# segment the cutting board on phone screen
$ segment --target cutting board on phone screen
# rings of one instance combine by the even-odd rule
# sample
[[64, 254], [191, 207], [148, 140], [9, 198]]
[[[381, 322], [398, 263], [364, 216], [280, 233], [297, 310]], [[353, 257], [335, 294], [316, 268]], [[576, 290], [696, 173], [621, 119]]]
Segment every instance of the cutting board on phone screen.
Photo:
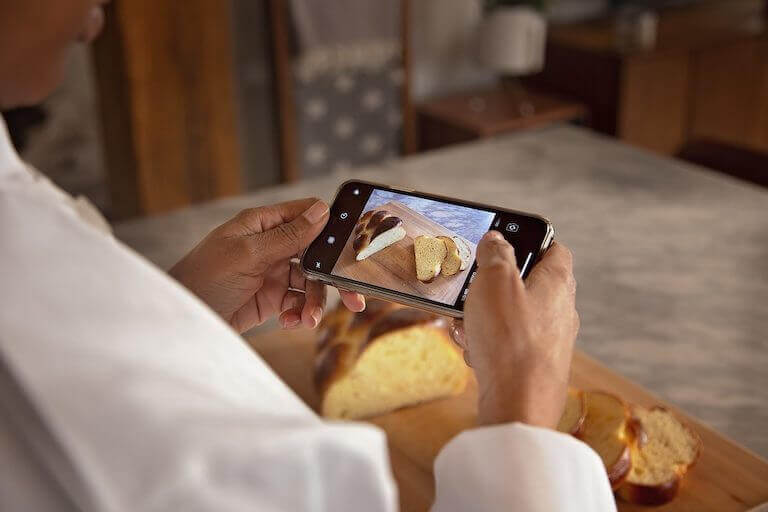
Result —
[[[664, 506], [652, 508], [634, 505], [618, 500], [617, 505], [620, 512], [652, 511], [657, 512], [741, 512], [768, 500], [768, 462], [704, 425], [579, 351], [575, 351], [572, 372], [572, 384], [583, 389], [609, 390], [629, 402], [645, 406], [664, 405], [698, 432], [703, 442], [701, 456], [684, 480], [677, 499]], [[393, 472], [399, 488], [401, 511], [406, 512], [426, 512], [434, 499], [433, 462], [440, 449], [458, 433], [475, 425], [477, 389], [473, 380], [464, 393], [458, 396], [403, 409], [368, 420], [382, 428], [387, 435]], [[312, 383], [316, 332], [306, 330], [284, 331], [276, 330], [248, 337], [248, 341], [286, 384], [315, 411], [319, 409], [319, 398]], [[508, 510], [514, 510], [513, 503]]]
[[471, 262], [475, 259], [476, 245], [443, 226], [437, 223], [397, 201], [392, 201], [374, 209], [385, 210], [401, 219], [407, 235], [401, 240], [361, 261], [356, 261], [353, 246], [353, 235], [347, 240], [332, 273], [336, 275], [441, 302], [453, 304], [461, 290], [472, 265], [452, 276], [439, 275], [431, 283], [423, 283], [416, 278], [416, 271], [414, 249], [414, 239], [419, 235], [458, 237], [465, 241], [471, 249]]

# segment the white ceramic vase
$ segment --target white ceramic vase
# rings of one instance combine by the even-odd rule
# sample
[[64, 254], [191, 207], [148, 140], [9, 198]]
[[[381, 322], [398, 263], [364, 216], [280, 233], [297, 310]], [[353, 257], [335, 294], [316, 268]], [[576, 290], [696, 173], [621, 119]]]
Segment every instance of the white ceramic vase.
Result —
[[499, 7], [492, 10], [481, 22], [479, 36], [479, 57], [482, 64], [502, 74], [513, 76], [532, 74], [543, 69], [545, 57], [547, 26], [546, 20], [540, 12], [533, 8], [525, 6], [515, 6], [513, 7]]

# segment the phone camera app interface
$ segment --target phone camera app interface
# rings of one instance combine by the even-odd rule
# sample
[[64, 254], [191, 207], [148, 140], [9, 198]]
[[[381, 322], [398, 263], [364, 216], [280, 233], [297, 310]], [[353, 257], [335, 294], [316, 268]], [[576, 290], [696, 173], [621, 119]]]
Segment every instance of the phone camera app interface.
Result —
[[[373, 188], [359, 215], [354, 220], [354, 226], [331, 271], [333, 275], [429, 300], [443, 305], [454, 306], [459, 299], [472, 271], [477, 245], [494, 220], [494, 212], [393, 191]], [[352, 196], [360, 195], [359, 189], [352, 189]]]

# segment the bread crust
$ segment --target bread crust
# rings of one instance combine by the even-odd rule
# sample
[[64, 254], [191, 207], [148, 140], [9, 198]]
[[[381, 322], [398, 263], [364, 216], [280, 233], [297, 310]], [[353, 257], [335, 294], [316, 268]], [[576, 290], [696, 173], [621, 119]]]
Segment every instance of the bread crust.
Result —
[[[372, 244], [378, 239], [376, 238], [389, 231], [403, 226], [403, 221], [385, 210], [369, 210], [359, 219], [354, 229], [352, 247], [358, 260], [361, 260], [360, 254]], [[378, 250], [385, 249], [386, 245]], [[371, 254], [362, 257], [363, 259]]]
[[360, 354], [381, 336], [398, 330], [420, 325], [430, 325], [438, 327], [447, 327], [447, 322], [444, 318], [425, 311], [407, 308], [403, 308], [389, 313], [385, 316], [379, 319], [371, 328], [365, 341], [360, 345], [359, 354]]
[[631, 469], [632, 465], [630, 446], [631, 439], [630, 435], [627, 431], [627, 422], [630, 417], [629, 408], [623, 400], [615, 394], [602, 391], [589, 391], [584, 393], [587, 406], [587, 413], [583, 424], [578, 435], [576, 437], [585, 441], [588, 434], [589, 424], [589, 419], [590, 395], [600, 394], [610, 397], [621, 405], [624, 417], [624, 422], [621, 435], [618, 439], [624, 446], [618, 457], [612, 462], [606, 465], [606, 470], [611, 486], [614, 491], [618, 489], [625, 481]]
[[569, 425], [558, 425], [558, 430], [565, 433], [578, 437], [582, 430], [584, 425], [587, 410], [585, 393], [581, 390], [573, 388], [568, 389], [569, 397], [574, 396], [579, 408], [579, 414], [576, 421]]
[[653, 506], [657, 506], [665, 504], [671, 501], [676, 497], [679, 490], [681, 479], [681, 475], [676, 475], [673, 479], [657, 486], [650, 486], [630, 483], [625, 481], [617, 491], [617, 495], [622, 499], [628, 502], [640, 505]]

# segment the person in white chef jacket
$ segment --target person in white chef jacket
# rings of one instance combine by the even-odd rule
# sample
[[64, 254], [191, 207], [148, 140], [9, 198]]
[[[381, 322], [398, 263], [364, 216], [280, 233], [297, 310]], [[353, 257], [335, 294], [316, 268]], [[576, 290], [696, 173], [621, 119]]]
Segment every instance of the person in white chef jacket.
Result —
[[[315, 327], [323, 314], [325, 289], [304, 279], [291, 261], [320, 231], [329, 214], [325, 202], [307, 199], [245, 211], [210, 234], [167, 275], [115, 240], [99, 215], [85, 201], [69, 197], [23, 163], [13, 150], [5, 127], [0, 120], [0, 512], [95, 511], [396, 511], [399, 503], [383, 433], [373, 425], [325, 422], [308, 409], [237, 335], [275, 315], [284, 328]], [[512, 247], [496, 235], [488, 234], [478, 247], [478, 273], [467, 300], [464, 327], [456, 325], [455, 334], [476, 372], [480, 390], [478, 427], [458, 435], [443, 448], [435, 463], [436, 493], [433, 511], [615, 511], [612, 493], [599, 457], [586, 445], [553, 430], [563, 409], [574, 340], [578, 329], [569, 251], [556, 243], [523, 284], [517, 274]], [[56, 86], [70, 44], [95, 38], [104, 20], [99, 0], [0, 0], [0, 109], [38, 102]], [[362, 296], [343, 292], [343, 302], [354, 311], [364, 308]]]

